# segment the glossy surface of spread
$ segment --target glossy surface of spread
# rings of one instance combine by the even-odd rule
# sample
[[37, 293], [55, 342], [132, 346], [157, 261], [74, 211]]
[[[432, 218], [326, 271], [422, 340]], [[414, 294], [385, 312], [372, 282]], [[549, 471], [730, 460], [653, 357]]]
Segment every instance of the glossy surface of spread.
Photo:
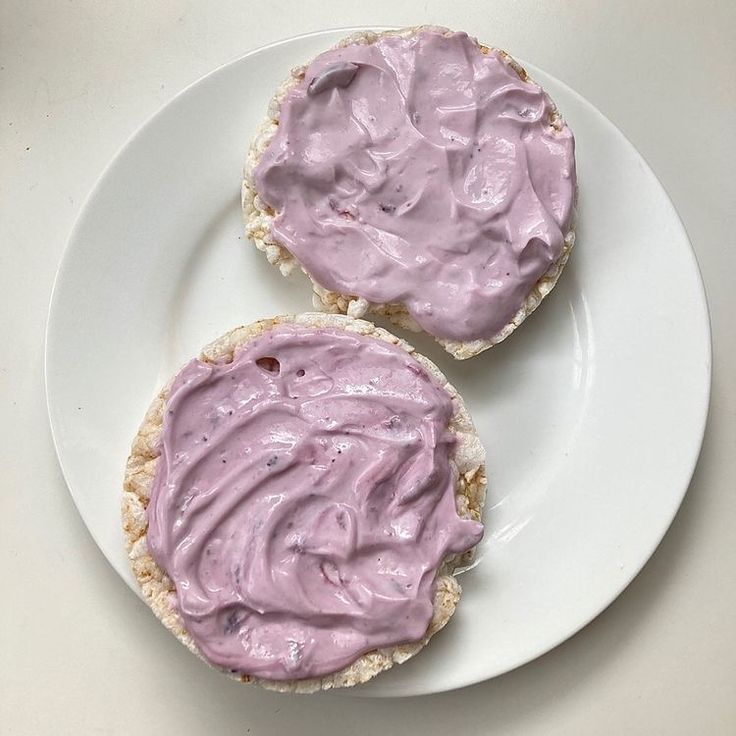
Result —
[[573, 135], [565, 125], [558, 132], [549, 123], [553, 105], [537, 84], [524, 82], [496, 51], [484, 55], [467, 35], [425, 32], [410, 38], [386, 37], [372, 45], [353, 45], [323, 53], [308, 68], [304, 79], [282, 103], [278, 131], [254, 172], [259, 196], [278, 213], [272, 231], [322, 287], [377, 303], [403, 302], [416, 322], [432, 335], [458, 340], [491, 339], [512, 319], [537, 281], [561, 255], [564, 237], [571, 225], [576, 183]]
[[482, 538], [482, 524], [458, 517], [455, 506], [455, 475], [449, 461], [455, 439], [447, 428], [453, 411], [450, 397], [409, 354], [393, 345], [347, 332], [281, 324], [237, 351], [233, 362], [215, 365], [193, 360], [175, 378], [166, 404], [159, 459], [148, 508], [148, 546], [156, 561], [176, 584], [178, 610], [185, 626], [206, 658], [217, 666], [270, 679], [296, 679], [336, 672], [370, 649], [421, 639], [432, 617], [434, 577], [445, 556], [467, 550]]

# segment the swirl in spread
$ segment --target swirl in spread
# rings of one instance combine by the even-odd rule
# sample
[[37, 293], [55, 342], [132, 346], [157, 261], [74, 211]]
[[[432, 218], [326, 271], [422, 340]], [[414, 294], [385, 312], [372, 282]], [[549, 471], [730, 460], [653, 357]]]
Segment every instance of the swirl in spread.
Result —
[[346, 666], [368, 650], [421, 639], [432, 618], [434, 579], [445, 557], [471, 548], [482, 537], [482, 524], [458, 516], [455, 504], [456, 473], [449, 460], [456, 440], [447, 425], [453, 413], [452, 400], [415, 359], [395, 345], [343, 331], [282, 324], [239, 349], [231, 363], [213, 364], [193, 360], [176, 377], [166, 403], [160, 453], [148, 508], [148, 545], [153, 557], [175, 583], [178, 612], [198, 648], [210, 662], [222, 668], [271, 679], [296, 679], [329, 674]]
[[490, 339], [514, 318], [535, 284], [561, 255], [565, 236], [571, 225], [576, 184], [573, 133], [563, 124], [558, 131], [549, 122], [554, 106], [539, 85], [524, 81], [497, 52], [482, 53], [468, 35], [426, 32], [407, 38], [388, 36], [371, 45], [352, 45], [323, 53], [307, 68], [305, 78], [282, 102], [277, 133], [255, 169], [256, 188], [262, 200], [277, 212], [272, 233], [297, 258], [316, 282], [328, 289], [379, 304], [402, 302], [423, 330], [439, 337], [461, 340]]

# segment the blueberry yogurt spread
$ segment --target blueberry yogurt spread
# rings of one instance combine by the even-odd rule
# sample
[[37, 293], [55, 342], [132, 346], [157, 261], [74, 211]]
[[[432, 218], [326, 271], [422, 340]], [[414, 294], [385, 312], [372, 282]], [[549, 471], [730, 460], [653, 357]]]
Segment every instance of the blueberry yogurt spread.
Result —
[[458, 476], [453, 459], [458, 439], [450, 427], [455, 409], [450, 395], [418, 361], [399, 346], [353, 332], [287, 323], [275, 326], [239, 347], [230, 361], [191, 360], [175, 378], [165, 400], [157, 461], [147, 508], [147, 545], [154, 560], [175, 585], [175, 610], [200, 653], [216, 667], [274, 681], [318, 677], [343, 669], [365, 652], [422, 639], [432, 618], [435, 580], [445, 561], [474, 547], [484, 534], [482, 524], [458, 514], [456, 491]]
[[269, 235], [300, 263], [315, 283], [333, 293], [358, 297], [370, 305], [402, 305], [415, 324], [438, 339], [463, 342], [486, 341], [485, 348], [535, 307], [528, 300], [541, 279], [548, 277], [551, 289], [572, 245], [576, 179], [574, 137], [547, 94], [502, 52], [481, 47], [466, 34], [424, 31], [406, 35], [386, 35], [371, 43], [352, 43], [319, 55], [281, 102], [275, 133], [253, 169], [252, 182], [259, 199], [273, 212]]

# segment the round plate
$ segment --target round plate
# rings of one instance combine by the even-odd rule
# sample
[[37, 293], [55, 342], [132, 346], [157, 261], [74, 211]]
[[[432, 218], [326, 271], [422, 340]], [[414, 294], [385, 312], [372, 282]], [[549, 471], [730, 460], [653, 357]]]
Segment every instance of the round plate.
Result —
[[[604, 609], [636, 575], [662, 538], [683, 498], [701, 445], [710, 387], [710, 336], [706, 302], [694, 255], [674, 208], [650, 169], [627, 140], [601, 113], [562, 83], [529, 65], [530, 73], [550, 92], [576, 135], [580, 184], [578, 243], [555, 291], [512, 338], [469, 362], [454, 362], [428, 338], [409, 335], [409, 340], [436, 362], [465, 398], [488, 452], [489, 493], [485, 514], [486, 534], [477, 566], [463, 574], [464, 599], [450, 624], [421, 655], [356, 691], [366, 695], [408, 695], [452, 689], [498, 675], [537, 657], [572, 635]], [[257, 50], [209, 74], [179, 94], [132, 137], [102, 175], [82, 211], [64, 255], [53, 294], [47, 335], [46, 373], [49, 410], [58, 456], [72, 495], [96, 542], [123, 579], [137, 592], [123, 546], [120, 518], [121, 481], [128, 448], [148, 405], [160, 385], [205, 344], [234, 326], [276, 314], [310, 310], [311, 294], [306, 282], [288, 283], [243, 237], [239, 198], [241, 167], [251, 134], [264, 116], [268, 99], [289, 68], [315, 56], [349, 32], [340, 29], [302, 36]]]

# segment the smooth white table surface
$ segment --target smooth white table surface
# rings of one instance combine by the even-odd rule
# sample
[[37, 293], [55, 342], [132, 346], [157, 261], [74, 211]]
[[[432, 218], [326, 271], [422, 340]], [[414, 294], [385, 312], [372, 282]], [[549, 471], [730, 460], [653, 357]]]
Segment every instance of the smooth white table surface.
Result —
[[[728, 734], [736, 732], [736, 531], [736, 292], [732, 285], [736, 267], [736, 6], [731, 1], [690, 3], [686, 0], [598, 2], [477, 1], [451, 10], [449, 3], [375, 0], [364, 4], [277, 1], [259, 6], [242, 2], [0, 0], [0, 468], [0, 734], [375, 734]], [[334, 26], [408, 24], [435, 22], [466, 30], [551, 72], [592, 101], [624, 131], [653, 167], [670, 194], [692, 238], [706, 283], [714, 333], [714, 373], [710, 418], [700, 462], [683, 507], [655, 556], [619, 600], [576, 637], [525, 668], [475, 687], [431, 697], [385, 701], [338, 696], [288, 697], [240, 686], [207, 669], [173, 639], [109, 567], [78, 516], [59, 471], [48, 431], [43, 384], [43, 339], [49, 295], [57, 263], [76, 215], [101, 170], [132, 131], [175, 93], [216, 66], [266, 42], [308, 31]], [[94, 344], [80, 360], [95, 360]], [[668, 272], [664, 263], [651, 288]]]

